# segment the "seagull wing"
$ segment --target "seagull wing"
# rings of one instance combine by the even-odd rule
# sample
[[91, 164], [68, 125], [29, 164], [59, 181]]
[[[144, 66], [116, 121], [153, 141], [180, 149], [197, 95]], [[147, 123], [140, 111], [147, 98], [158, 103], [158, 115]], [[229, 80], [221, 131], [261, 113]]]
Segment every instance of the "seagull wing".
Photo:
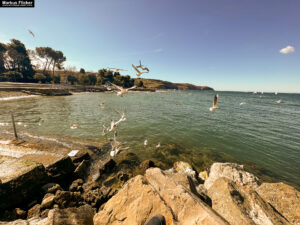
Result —
[[138, 67], [135, 67], [132, 63], [132, 66], [138, 74], [139, 73], [141, 72], [136, 68]]
[[217, 107], [218, 101], [218, 95], [215, 95], [213, 105], [213, 107]]
[[127, 88], [127, 90], [134, 89], [138, 87], [136, 86], [132, 86], [134, 87]]
[[123, 88], [119, 86], [112, 83], [110, 83], [111, 85], [118, 89], [122, 91], [123, 89]]
[[28, 30], [29, 33], [34, 37], [35, 37], [34, 33], [30, 30]]

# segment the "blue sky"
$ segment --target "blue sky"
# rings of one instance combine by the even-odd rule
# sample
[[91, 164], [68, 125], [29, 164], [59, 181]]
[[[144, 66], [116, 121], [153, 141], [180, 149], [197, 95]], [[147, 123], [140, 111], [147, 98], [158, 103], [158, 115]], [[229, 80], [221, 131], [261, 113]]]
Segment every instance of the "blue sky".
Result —
[[[187, 82], [199, 85], [206, 85], [221, 90], [300, 92], [300, 0], [294, 0], [147, 0], [91, 0], [87, 1], [67, 0], [35, 0], [35, 8], [0, 8], [0, 42], [6, 42], [12, 38], [20, 39], [27, 47], [32, 49], [38, 46], [49, 46], [55, 49], [63, 51], [67, 58], [67, 65], [74, 65], [78, 69], [82, 67], [90, 71], [95, 71], [104, 67], [117, 67], [128, 69], [131, 76], [135, 77], [131, 64], [137, 64], [139, 59], [151, 69], [150, 73], [144, 76], [148, 78], [167, 80], [175, 82]], [[295, 51], [284, 55], [278, 51], [288, 46], [292, 46]], [[26, 30], [30, 29], [36, 34], [34, 39]]]

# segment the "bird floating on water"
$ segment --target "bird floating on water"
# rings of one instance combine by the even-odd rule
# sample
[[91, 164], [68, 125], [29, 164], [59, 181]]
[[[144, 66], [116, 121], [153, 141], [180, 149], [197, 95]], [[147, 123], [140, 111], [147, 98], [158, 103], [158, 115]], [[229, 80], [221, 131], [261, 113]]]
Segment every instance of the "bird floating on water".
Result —
[[77, 129], [78, 128], [78, 124], [72, 124], [70, 127], [70, 129]]
[[156, 146], [156, 148], [160, 148], [161, 146], [160, 141]]
[[282, 100], [280, 99], [275, 102], [278, 103], [278, 104], [282, 102]]
[[240, 105], [242, 105], [247, 104], [245, 102], [241, 102]]
[[213, 111], [219, 108], [218, 105], [218, 94], [216, 94], [214, 98], [213, 105], [213, 106], [208, 109], [211, 111]]
[[98, 105], [101, 110], [104, 106], [104, 102], [103, 102]]
[[145, 147], [148, 143], [148, 140], [146, 139], [144, 142]]

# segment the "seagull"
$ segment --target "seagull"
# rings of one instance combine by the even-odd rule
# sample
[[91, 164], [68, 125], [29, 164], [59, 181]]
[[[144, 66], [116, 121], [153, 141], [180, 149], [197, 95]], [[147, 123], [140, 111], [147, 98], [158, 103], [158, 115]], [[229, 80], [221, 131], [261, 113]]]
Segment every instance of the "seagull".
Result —
[[146, 139], [144, 142], [145, 147], [148, 143], [148, 140]]
[[30, 30], [28, 28], [28, 32], [34, 37], [35, 37], [34, 33]]
[[139, 69], [145, 70], [149, 72], [150, 70], [146, 67], [145, 67], [141, 64], [141, 60], [139, 60], [139, 64], [140, 63], [138, 66], [134, 66], [137, 68], [141, 68]]
[[120, 90], [120, 91], [117, 92], [117, 96], [122, 96], [127, 93], [128, 93], [128, 91], [137, 87], [138, 86], [134, 86], [130, 88], [127, 88], [127, 89], [120, 86], [116, 85], [112, 83], [110, 83], [111, 85]]
[[282, 102], [282, 100], [280, 99], [275, 102], [278, 103], [278, 104]]
[[70, 127], [70, 129], [77, 129], [78, 128], [78, 124], [72, 124]]
[[160, 141], [156, 146], [156, 148], [160, 148], [161, 146]]
[[[149, 70], [147, 67], [148, 72], [141, 72], [141, 71], [136, 68], [138, 67], [135, 67], [132, 63], [132, 66], [137, 73], [136, 75], [139, 77], [144, 73], [148, 73], [149, 71]], [[143, 70], [144, 70], [144, 69], [143, 68]]]
[[120, 116], [121, 114], [121, 118], [115, 123], [116, 127], [120, 122], [122, 122], [126, 120], [125, 113], [126, 112], [120, 113], [119, 111], [115, 110], [115, 112], [119, 114]]
[[279, 93], [277, 92], [273, 93], [276, 95]]
[[242, 105], [247, 104], [245, 102], [241, 102], [240, 105]]
[[107, 127], [104, 125], [103, 124], [102, 136], [104, 136], [109, 132]]
[[218, 94], [216, 94], [214, 98], [213, 105], [213, 106], [208, 109], [211, 111], [213, 111], [219, 108], [218, 105]]
[[17, 122], [17, 125], [23, 125], [23, 123], [21, 122]]
[[123, 149], [121, 148], [123, 144], [123, 143], [117, 141], [117, 133], [115, 130], [114, 135], [114, 137], [112, 141], [111, 142], [112, 149], [110, 153], [110, 156], [113, 157], [120, 153], [123, 150], [125, 150], [129, 148], [130, 147], [123, 148]]
[[98, 105], [101, 110], [104, 106], [104, 102], [103, 102]]
[[110, 70], [114, 70], [116, 72], [122, 71], [126, 71], [128, 70], [117, 68], [107, 68]]

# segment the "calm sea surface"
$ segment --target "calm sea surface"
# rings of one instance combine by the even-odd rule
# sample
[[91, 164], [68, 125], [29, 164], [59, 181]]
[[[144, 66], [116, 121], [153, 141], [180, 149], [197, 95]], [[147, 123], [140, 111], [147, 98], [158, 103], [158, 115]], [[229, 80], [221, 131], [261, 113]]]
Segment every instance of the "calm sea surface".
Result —
[[[0, 102], [0, 111], [12, 110], [16, 112], [16, 121], [22, 122], [28, 126], [19, 126], [19, 130], [29, 133], [43, 135], [57, 135], [102, 141], [106, 139], [101, 135], [103, 123], [108, 126], [111, 119], [118, 120], [120, 116], [113, 110], [126, 111], [127, 120], [119, 125], [118, 132], [119, 141], [126, 142], [126, 146], [130, 147], [128, 151], [136, 153], [142, 160], [150, 158], [156, 159], [168, 165], [178, 160], [185, 160], [193, 164], [196, 168], [203, 169], [213, 161], [230, 161], [243, 163], [251, 170], [267, 181], [271, 177], [291, 184], [299, 189], [300, 185], [300, 94], [281, 94], [267, 93], [261, 94], [230, 92], [218, 92], [220, 109], [213, 112], [209, 112], [215, 92], [209, 91], [169, 91], [164, 92], [148, 93], [144, 92], [130, 93], [123, 97], [119, 97], [111, 93], [85, 93], [62, 97], [41, 97], [10, 101]], [[11, 125], [4, 124], [11, 121], [9, 115], [0, 113], [0, 133], [4, 131], [12, 131]], [[70, 125], [75, 123], [79, 125], [78, 129], [70, 130]], [[98, 103], [105, 102], [104, 108], [100, 110]], [[148, 145], [144, 146], [144, 139], [148, 139]], [[283, 101], [279, 104], [275, 102], [279, 99]], [[155, 148], [160, 141], [161, 147]], [[246, 104], [240, 105], [243, 101]]]

